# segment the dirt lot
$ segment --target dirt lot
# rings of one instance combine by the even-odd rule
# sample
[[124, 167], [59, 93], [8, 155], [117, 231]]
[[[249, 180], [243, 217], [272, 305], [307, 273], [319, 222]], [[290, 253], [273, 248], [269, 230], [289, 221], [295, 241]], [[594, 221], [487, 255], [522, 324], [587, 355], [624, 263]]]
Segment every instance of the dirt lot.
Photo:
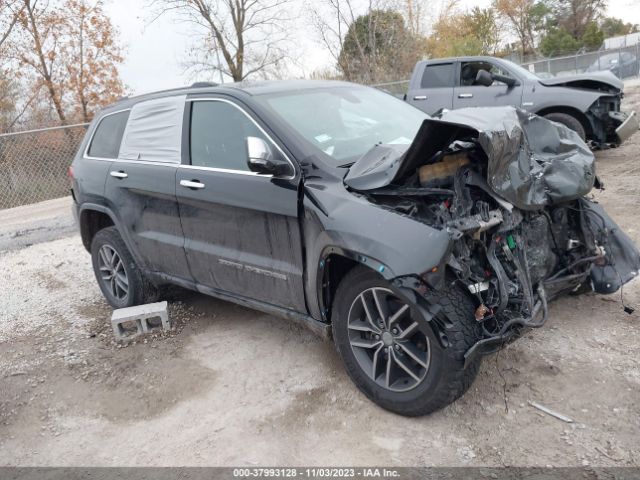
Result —
[[[0, 354], [0, 465], [130, 465], [397, 465], [640, 466], [640, 281], [624, 289], [625, 302], [637, 309], [631, 316], [622, 311], [619, 294], [610, 297], [591, 295], [561, 299], [552, 305], [549, 323], [496, 355], [486, 358], [476, 383], [460, 401], [436, 414], [420, 419], [404, 419], [375, 407], [356, 390], [343, 371], [333, 347], [289, 322], [200, 295], [180, 291], [171, 296], [171, 315], [178, 320], [178, 331], [122, 348], [112, 342], [108, 321], [111, 312], [95, 284], [88, 257], [76, 235], [61, 227], [60, 238], [27, 246], [0, 245]], [[640, 132], [625, 147], [598, 153], [598, 170], [608, 189], [596, 196], [625, 230], [640, 244], [640, 182]], [[571, 425], [543, 414], [526, 404], [535, 400], [576, 420]], [[640, 110], [640, 84], [629, 88], [625, 107]], [[16, 232], [31, 230], [18, 224]]]

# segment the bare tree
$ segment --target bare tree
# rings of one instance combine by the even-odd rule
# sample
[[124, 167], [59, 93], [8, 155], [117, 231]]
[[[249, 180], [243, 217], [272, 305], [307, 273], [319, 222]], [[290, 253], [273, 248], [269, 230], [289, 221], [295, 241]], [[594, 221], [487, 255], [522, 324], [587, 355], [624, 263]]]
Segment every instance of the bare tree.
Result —
[[413, 35], [423, 35], [427, 13], [426, 0], [401, 0], [396, 9], [401, 12], [405, 17], [408, 29], [410, 30]]
[[523, 57], [534, 50], [535, 44], [535, 37], [534, 33], [535, 25], [538, 20], [537, 5], [536, 0], [494, 0], [493, 4], [495, 9], [498, 13], [507, 23], [518, 39]]
[[292, 19], [290, 11], [290, 0], [154, 0], [150, 3], [161, 15], [168, 12], [174, 12], [179, 19], [202, 27], [203, 37], [192, 49], [192, 58], [187, 66], [195, 70], [216, 71], [237, 81], [241, 81], [254, 74], [260, 73], [264, 75], [278, 66], [290, 54], [287, 50], [288, 36], [286, 29], [287, 25]]
[[559, 25], [569, 32], [574, 38], [579, 39], [584, 35], [589, 25], [600, 19], [606, 8], [606, 0], [551, 0], [550, 3], [556, 15]]
[[[309, 5], [312, 22], [319, 35], [320, 41], [333, 58], [338, 69], [346, 79], [352, 79], [351, 69], [353, 61], [358, 63], [358, 72], [368, 72], [361, 81], [372, 81], [374, 76], [373, 69], [375, 62], [375, 36], [376, 27], [375, 18], [372, 14], [376, 8], [381, 6], [377, 0], [368, 0], [364, 8], [359, 8], [358, 2], [351, 0], [326, 0], [322, 2], [314, 2]], [[366, 26], [366, 35], [351, 35], [352, 44], [350, 57], [342, 55], [343, 47], [351, 26], [355, 24], [359, 17], [365, 18]], [[366, 46], [370, 40], [370, 51]]]
[[66, 72], [64, 83], [69, 95], [70, 108], [78, 119], [84, 122], [90, 121], [96, 109], [113, 102], [124, 94], [124, 88], [117, 67], [123, 61], [122, 50], [117, 41], [117, 32], [104, 12], [102, 0], [66, 0], [63, 6], [63, 41], [60, 52]]
[[[339, 69], [339, 61], [341, 48], [347, 31], [350, 24], [355, 21], [355, 15], [351, 0], [326, 0], [322, 2], [310, 2], [307, 7], [311, 14], [310, 19], [312, 25], [317, 32], [320, 42], [329, 53]], [[325, 76], [330, 76], [330, 72], [325, 72]]]
[[22, 31], [15, 45], [15, 53], [20, 66], [31, 69], [37, 79], [36, 89], [43, 87], [47, 90], [52, 104], [61, 123], [66, 125], [67, 119], [62, 103], [63, 92], [59, 81], [55, 80], [61, 76], [63, 68], [59, 61], [61, 19], [53, 10], [47, 2], [40, 2], [36, 0], [22, 0], [22, 9], [18, 21]]
[[0, 0], [0, 50], [8, 39], [17, 23], [20, 14], [23, 8], [19, 0]]
[[16, 24], [21, 11], [21, 6], [18, 0], [0, 0], [0, 131], [9, 130], [15, 122], [14, 115], [17, 107], [16, 94], [17, 89], [15, 80], [8, 70], [6, 64], [8, 60], [5, 47], [8, 42]]
[[15, 33], [8, 48], [12, 56], [12, 64], [25, 89], [29, 90], [27, 106], [31, 102], [41, 109], [43, 104], [40, 92], [45, 92], [54, 115], [63, 125], [76, 120], [89, 121], [96, 109], [122, 96], [123, 88], [117, 67], [122, 62], [121, 49], [116, 40], [117, 33], [102, 9], [102, 0], [68, 0], [50, 3], [46, 0], [20, 0], [22, 9], [18, 17]]

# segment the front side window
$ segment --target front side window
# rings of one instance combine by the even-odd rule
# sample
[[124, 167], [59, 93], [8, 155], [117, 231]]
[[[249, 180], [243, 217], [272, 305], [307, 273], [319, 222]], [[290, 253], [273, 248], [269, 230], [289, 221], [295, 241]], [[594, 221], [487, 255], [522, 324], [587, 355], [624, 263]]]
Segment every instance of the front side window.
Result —
[[129, 111], [123, 111], [103, 117], [97, 126], [87, 153], [89, 157], [112, 159], [118, 158], [123, 135], [129, 115]]
[[244, 171], [249, 171], [247, 145], [247, 137], [259, 137], [269, 142], [255, 124], [238, 108], [226, 102], [220, 101], [195, 101], [192, 106], [190, 139], [191, 159], [191, 165], [205, 167]]
[[[493, 74], [512, 77], [506, 70], [505, 70], [492, 63], [481, 61], [477, 62], [463, 62], [461, 65], [460, 84], [463, 86], [469, 86], [476, 85], [475, 81], [478, 73], [481, 69]], [[502, 82], [494, 81], [492, 85], [504, 85]]]
[[432, 64], [426, 66], [421, 82], [421, 88], [432, 88], [453, 87], [454, 71], [454, 67], [453, 63], [447, 63], [443, 64]]

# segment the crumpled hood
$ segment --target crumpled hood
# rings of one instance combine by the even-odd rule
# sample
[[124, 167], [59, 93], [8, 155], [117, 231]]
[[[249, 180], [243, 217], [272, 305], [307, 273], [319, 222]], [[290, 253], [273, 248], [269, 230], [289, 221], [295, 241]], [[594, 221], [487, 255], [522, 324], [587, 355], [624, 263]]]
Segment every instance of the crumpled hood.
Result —
[[538, 81], [545, 86], [562, 86], [580, 88], [589, 88], [588, 85], [593, 84], [593, 89], [596, 89], [598, 83], [605, 84], [618, 90], [623, 90], [624, 85], [623, 81], [618, 78], [610, 71], [599, 71], [580, 74], [541, 79]]
[[362, 191], [378, 189], [396, 183], [415, 172], [418, 167], [427, 163], [438, 152], [446, 149], [456, 140], [474, 140], [487, 156], [487, 182], [494, 192], [520, 209], [537, 210], [546, 206], [579, 198], [587, 194], [593, 187], [595, 179], [595, 160], [591, 151], [576, 133], [564, 126], [512, 107], [490, 107], [486, 108], [468, 108], [443, 112], [440, 119], [430, 118], [424, 121], [409, 148], [392, 145], [377, 145], [356, 162], [349, 170], [344, 180], [345, 184], [352, 189]]

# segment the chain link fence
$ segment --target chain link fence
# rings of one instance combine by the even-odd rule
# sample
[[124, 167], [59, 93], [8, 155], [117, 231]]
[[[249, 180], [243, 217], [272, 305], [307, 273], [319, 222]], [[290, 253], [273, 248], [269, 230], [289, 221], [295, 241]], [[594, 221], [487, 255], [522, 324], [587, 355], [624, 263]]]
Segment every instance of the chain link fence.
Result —
[[67, 171], [85, 134], [88, 123], [69, 126], [41, 129], [0, 135], [0, 210], [62, 197], [68, 195], [70, 186], [67, 177]]
[[623, 79], [638, 76], [640, 69], [640, 43], [616, 49], [602, 50], [594, 52], [570, 55], [539, 60], [521, 64], [523, 67], [540, 76], [545, 77], [569, 75], [587, 72], [604, 71], [610, 71], [619, 78]]

